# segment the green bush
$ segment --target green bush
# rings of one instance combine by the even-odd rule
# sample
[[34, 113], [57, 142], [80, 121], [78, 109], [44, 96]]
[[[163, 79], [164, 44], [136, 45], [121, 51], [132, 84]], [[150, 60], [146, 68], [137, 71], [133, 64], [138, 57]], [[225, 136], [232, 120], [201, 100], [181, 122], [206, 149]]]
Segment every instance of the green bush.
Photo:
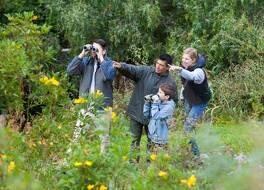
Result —
[[258, 61], [260, 57], [258, 53], [264, 51], [263, 40], [261, 32], [261, 28], [258, 28], [251, 24], [243, 14], [242, 18], [238, 20], [231, 17], [225, 19], [221, 24], [219, 33], [214, 36], [210, 41], [208, 45], [209, 47], [209, 53], [208, 55], [209, 63], [208, 67], [212, 69], [216, 73], [220, 72], [235, 65], [242, 65], [245, 61], [249, 59]]
[[50, 10], [49, 22], [59, 25], [61, 32], [63, 31], [64, 37], [69, 43], [70, 47], [74, 48], [73, 54], [79, 52], [83, 44], [90, 42], [96, 38], [105, 38], [110, 45], [109, 52], [112, 57], [123, 60], [131, 59], [134, 62], [145, 62], [149, 59], [153, 59], [152, 57], [158, 46], [152, 42], [156, 39], [151, 35], [157, 28], [159, 24], [161, 16], [158, 2], [154, 1], [153, 3], [146, 1], [127, 1], [123, 2], [114, 0], [112, 1], [75, 1], [70, 3], [66, 1], [51, 1], [47, 4]]
[[6, 109], [6, 108], [14, 110], [23, 110], [23, 98], [24, 94], [23, 85], [23, 78], [31, 73], [32, 63], [28, 61], [27, 56], [25, 51], [20, 44], [13, 41], [7, 40], [2, 40], [0, 43], [0, 80], [2, 81], [0, 87], [0, 95], [2, 106], [1, 104], [2, 109]]
[[263, 100], [264, 96], [263, 92], [264, 84], [260, 81], [262, 81], [264, 76], [263, 68], [263, 60], [255, 61], [249, 60], [242, 65], [234, 67], [233, 71], [225, 73], [223, 75], [221, 78], [217, 77], [212, 81], [214, 92], [214, 101], [215, 105], [220, 107], [216, 109], [216, 113], [221, 119], [221, 116], [228, 116], [229, 119], [250, 118], [263, 118], [264, 110], [264, 104]]
[[[211, 1], [195, 2], [187, 2], [183, 5], [177, 5], [183, 8], [185, 20], [177, 24], [173, 27], [167, 40], [167, 46], [169, 51], [179, 60], [184, 49], [191, 46], [197, 48], [199, 52], [204, 53], [208, 58], [207, 68], [214, 72], [212, 74], [219, 74], [220, 72], [228, 69], [234, 65], [241, 64], [248, 59], [258, 60], [260, 56], [258, 54], [264, 50], [263, 42], [262, 25], [253, 24], [246, 15], [249, 10], [244, 6], [238, 7], [235, 2], [222, 0], [212, 4]], [[241, 7], [246, 9], [241, 17], [235, 17]], [[261, 2], [256, 2], [256, 4], [261, 4]]]
[[41, 76], [41, 73], [39, 73], [45, 64], [48, 65], [54, 53], [53, 47], [48, 47], [45, 41], [45, 36], [49, 31], [50, 27], [45, 25], [39, 26], [34, 23], [39, 17], [30, 12], [26, 12], [22, 14], [16, 14], [15, 16], [7, 15], [9, 23], [1, 28], [0, 39], [1, 37], [0, 48], [1, 53], [0, 58], [1, 62], [0, 79], [3, 81], [0, 86], [1, 91], [0, 95], [1, 99], [1, 108], [7, 111], [12, 112], [20, 110], [21, 111], [25, 111], [24, 105], [30, 101], [30, 95], [34, 81], [38, 81]]
[[6, 129], [0, 128], [0, 144], [1, 148], [0, 153], [0, 189], [5, 189], [10, 190], [14, 189], [23, 190], [29, 189], [28, 190], [40, 189], [39, 190], [43, 189], [43, 186], [41, 186], [41, 182], [37, 179], [36, 180], [36, 175], [28, 170], [27, 166], [25, 163], [27, 155], [23, 154], [28, 152], [24, 136], [18, 133], [11, 130], [10, 128]]

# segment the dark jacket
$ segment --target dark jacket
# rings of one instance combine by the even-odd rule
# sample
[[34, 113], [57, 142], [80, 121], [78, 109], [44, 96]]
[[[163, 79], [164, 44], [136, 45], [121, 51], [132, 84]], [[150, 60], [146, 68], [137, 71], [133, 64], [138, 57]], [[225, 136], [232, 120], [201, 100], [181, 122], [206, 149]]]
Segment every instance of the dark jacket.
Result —
[[[116, 71], [113, 67], [112, 62], [113, 61], [106, 57], [104, 61], [100, 65], [95, 74], [95, 90], [100, 90], [103, 94], [105, 97], [103, 106], [106, 107], [111, 106], [111, 108], [113, 104], [112, 85], [113, 79], [114, 79], [116, 75]], [[91, 85], [93, 72], [94, 68], [94, 59], [90, 57], [79, 58], [76, 56], [69, 64], [67, 68], [67, 71], [68, 75], [81, 75], [80, 85], [79, 90], [79, 96], [83, 96], [87, 94], [88, 93]]]
[[[132, 119], [143, 124], [147, 125], [149, 121], [143, 114], [144, 100], [144, 96], [150, 94], [157, 94], [159, 87], [162, 83], [170, 83], [175, 87], [176, 93], [177, 91], [176, 84], [175, 80], [173, 79], [169, 73], [163, 74], [164, 75], [159, 75], [155, 72], [155, 68], [154, 67], [146, 66], [136, 66], [124, 63], [122, 63], [122, 67], [118, 70], [122, 73], [121, 74], [131, 79], [135, 82], [135, 86], [126, 114]], [[178, 101], [177, 92], [176, 95], [174, 100], [175, 104]]]
[[[209, 101], [211, 98], [211, 92], [210, 88], [208, 84], [207, 76], [205, 71], [202, 67], [203, 73], [204, 71], [205, 78], [201, 84], [197, 84], [192, 81], [187, 80], [182, 77], [181, 78], [184, 87], [183, 94], [184, 98], [192, 105], [196, 105], [209, 102]], [[192, 67], [187, 69], [189, 71], [193, 71], [198, 68], [200, 67], [197, 64]]]

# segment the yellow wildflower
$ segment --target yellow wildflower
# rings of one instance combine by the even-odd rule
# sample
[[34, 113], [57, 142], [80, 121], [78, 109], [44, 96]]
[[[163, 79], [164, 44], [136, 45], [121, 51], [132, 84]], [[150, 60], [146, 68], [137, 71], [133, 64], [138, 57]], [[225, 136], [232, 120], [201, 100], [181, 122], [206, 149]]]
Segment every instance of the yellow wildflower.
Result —
[[151, 154], [150, 159], [154, 161], [156, 160], [157, 156], [156, 154]]
[[108, 189], [105, 185], [101, 185], [99, 189], [100, 190], [107, 190]]
[[107, 107], [103, 109], [105, 110], [104, 111], [108, 112], [111, 111], [112, 111], [112, 107]]
[[112, 112], [111, 117], [114, 123], [117, 119], [117, 114], [114, 112]]
[[7, 170], [9, 175], [10, 174], [14, 171], [14, 170], [16, 166], [15, 167], [15, 162], [13, 161], [12, 160], [9, 164]]
[[49, 84], [51, 84], [55, 86], [59, 86], [59, 81], [58, 81], [53, 77], [49, 80]]
[[39, 81], [45, 85], [50, 85], [50, 84], [55, 86], [59, 86], [59, 81], [57, 81], [53, 76], [50, 80], [47, 76], [44, 76], [40, 78]]
[[159, 174], [157, 174], [161, 177], [165, 178], [165, 180], [168, 176], [168, 173], [164, 171], [159, 171]]
[[74, 100], [74, 103], [77, 104], [82, 104], [87, 102], [87, 100], [85, 98], [81, 97], [79, 98]]
[[81, 162], [75, 162], [74, 165], [75, 167], [79, 167], [83, 165], [82, 164]]
[[195, 185], [196, 184], [196, 180], [197, 180], [195, 176], [193, 174], [188, 180], [188, 186], [191, 187]]
[[85, 161], [84, 165], [89, 167], [93, 165], [93, 162], [91, 161]]
[[187, 180], [186, 179], [182, 179], [181, 181], [180, 179], [181, 183], [186, 184], [187, 184]]
[[61, 129], [62, 127], [62, 125], [60, 123], [58, 126], [58, 129]]
[[102, 96], [103, 94], [100, 90], [96, 90], [95, 95], [96, 98], [98, 98]]
[[53, 142], [50, 142], [50, 146], [53, 146]]
[[42, 77], [39, 79], [40, 82], [45, 84], [46, 86], [48, 84], [49, 80], [50, 79], [46, 76]]
[[88, 186], [87, 184], [87, 189], [90, 190], [94, 188], [96, 186], [93, 184], [89, 184]]
[[37, 20], [39, 17], [35, 15], [33, 16], [32, 16], [31, 20], [34, 21], [32, 20]]
[[189, 187], [193, 187], [196, 183], [197, 180], [195, 176], [193, 175], [187, 179], [185, 179], [181, 180], [181, 183], [185, 184]]
[[127, 156], [123, 156], [122, 158], [125, 162], [126, 160], [127, 162], [128, 158]]

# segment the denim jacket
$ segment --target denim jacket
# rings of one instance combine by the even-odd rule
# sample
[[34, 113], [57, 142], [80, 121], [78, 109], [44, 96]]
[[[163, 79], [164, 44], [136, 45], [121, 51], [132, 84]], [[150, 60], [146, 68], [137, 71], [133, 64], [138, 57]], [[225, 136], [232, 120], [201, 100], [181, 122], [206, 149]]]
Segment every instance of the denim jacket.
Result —
[[152, 142], [159, 144], [167, 144], [168, 142], [168, 129], [169, 127], [167, 121], [171, 118], [175, 108], [175, 102], [172, 100], [170, 100], [166, 102], [150, 103], [145, 103], [144, 106], [143, 112], [145, 117], [149, 117], [150, 121], [148, 125], [148, 135]]

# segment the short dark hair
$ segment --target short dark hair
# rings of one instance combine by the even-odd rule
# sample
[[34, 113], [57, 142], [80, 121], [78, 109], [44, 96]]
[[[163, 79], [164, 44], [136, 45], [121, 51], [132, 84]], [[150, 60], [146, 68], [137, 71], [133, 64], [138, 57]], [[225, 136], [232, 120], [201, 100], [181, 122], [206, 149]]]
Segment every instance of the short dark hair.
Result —
[[174, 86], [172, 84], [168, 83], [164, 83], [160, 85], [159, 88], [166, 94], [164, 95], [168, 95], [169, 97], [169, 99], [175, 99], [175, 95], [176, 91], [175, 93], [176, 90]]
[[101, 39], [96, 39], [95, 38], [94, 43], [96, 43], [100, 44], [103, 49], [106, 49], [107, 45], [105, 40]]
[[167, 65], [170, 64], [172, 64], [173, 58], [168, 54], [161, 54], [159, 57], [160, 60], [165, 61], [166, 61]]

